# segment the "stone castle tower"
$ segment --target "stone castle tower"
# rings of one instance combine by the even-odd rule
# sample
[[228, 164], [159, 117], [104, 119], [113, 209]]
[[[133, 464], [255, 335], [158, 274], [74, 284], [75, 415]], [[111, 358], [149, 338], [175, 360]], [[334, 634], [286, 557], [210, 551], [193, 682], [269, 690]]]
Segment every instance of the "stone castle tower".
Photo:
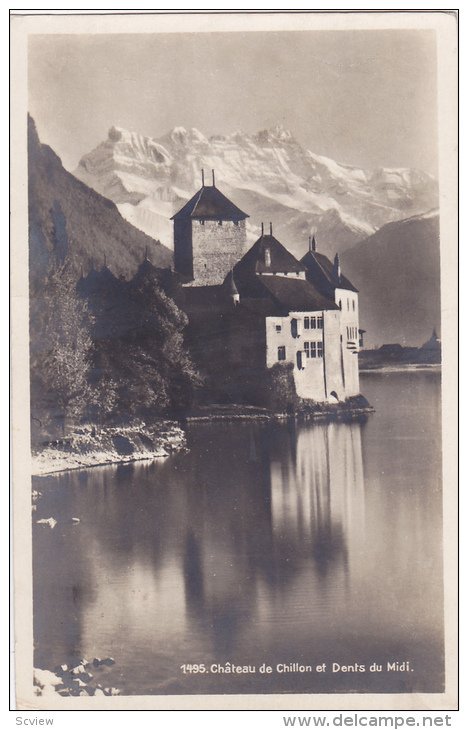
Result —
[[212, 186], [207, 186], [204, 182], [204, 174], [202, 170], [202, 188], [171, 218], [174, 222], [174, 258], [175, 270], [187, 278], [187, 286], [206, 286], [221, 285], [233, 267], [242, 256], [246, 246], [246, 234], [245, 221], [248, 215], [242, 211], [216, 188], [215, 183], [214, 171], [212, 171]]

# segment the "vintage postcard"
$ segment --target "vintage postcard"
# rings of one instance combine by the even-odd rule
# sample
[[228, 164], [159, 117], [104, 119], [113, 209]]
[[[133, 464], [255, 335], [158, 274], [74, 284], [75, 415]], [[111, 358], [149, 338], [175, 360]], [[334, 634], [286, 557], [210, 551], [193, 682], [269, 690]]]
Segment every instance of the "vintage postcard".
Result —
[[457, 171], [457, 12], [103, 13], [30, 14], [20, 10], [12, 14], [12, 208], [13, 462], [16, 694], [19, 709], [302, 709], [449, 710], [457, 708], [457, 477], [456, 473]]

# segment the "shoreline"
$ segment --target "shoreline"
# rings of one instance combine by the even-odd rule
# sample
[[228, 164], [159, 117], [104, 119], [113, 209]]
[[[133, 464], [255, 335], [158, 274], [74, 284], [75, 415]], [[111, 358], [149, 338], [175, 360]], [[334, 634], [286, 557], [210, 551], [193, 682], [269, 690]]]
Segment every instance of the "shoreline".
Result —
[[96, 433], [92, 425], [78, 428], [63, 438], [44, 444], [44, 448], [34, 450], [31, 454], [31, 477], [43, 477], [64, 472], [167, 458], [172, 454], [186, 450], [187, 446], [185, 428], [198, 424], [247, 421], [264, 422], [283, 421], [294, 419], [313, 421], [322, 421], [326, 420], [347, 421], [359, 420], [374, 412], [374, 408], [368, 405], [354, 405], [345, 404], [324, 404], [321, 408], [301, 409], [293, 413], [269, 411], [265, 409], [252, 406], [219, 406], [213, 405], [188, 414], [179, 420], [163, 421], [151, 426], [142, 423], [137, 425], [122, 427], [104, 427]]
[[441, 363], [433, 364], [420, 364], [408, 363], [406, 364], [397, 364], [393, 365], [387, 364], [363, 367], [359, 369], [359, 374], [366, 373], [392, 373], [415, 372], [427, 371], [430, 372], [441, 372]]
[[32, 469], [30, 474], [34, 477], [40, 477], [66, 471], [83, 469], [165, 458], [171, 454], [186, 449], [185, 433], [175, 421], [162, 421], [150, 427], [143, 423], [124, 427], [105, 427], [96, 432], [92, 426], [84, 426], [58, 440], [45, 444], [44, 448], [33, 451], [31, 455]]

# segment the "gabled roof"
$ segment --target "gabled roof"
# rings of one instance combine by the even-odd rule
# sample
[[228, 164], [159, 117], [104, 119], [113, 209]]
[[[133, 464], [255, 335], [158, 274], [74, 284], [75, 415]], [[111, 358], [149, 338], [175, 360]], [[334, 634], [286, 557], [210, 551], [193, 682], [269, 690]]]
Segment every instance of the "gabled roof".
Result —
[[358, 290], [342, 273], [339, 278], [336, 277], [333, 263], [323, 254], [309, 250], [301, 259], [302, 264], [306, 267], [308, 275], [308, 279], [321, 291], [330, 295], [337, 288], [358, 292]]
[[235, 269], [236, 277], [236, 281], [246, 275], [284, 273], [298, 273], [306, 271], [306, 267], [302, 264], [272, 235], [264, 235], [259, 238], [236, 265]]
[[340, 308], [333, 301], [321, 295], [311, 283], [302, 279], [294, 279], [282, 276], [260, 276], [259, 278], [262, 285], [281, 308], [288, 312], [309, 312], [327, 310], [335, 310]]
[[236, 221], [243, 220], [250, 217], [241, 210], [220, 191], [214, 186], [203, 186], [170, 220], [175, 220], [187, 218], [209, 220], [231, 220]]

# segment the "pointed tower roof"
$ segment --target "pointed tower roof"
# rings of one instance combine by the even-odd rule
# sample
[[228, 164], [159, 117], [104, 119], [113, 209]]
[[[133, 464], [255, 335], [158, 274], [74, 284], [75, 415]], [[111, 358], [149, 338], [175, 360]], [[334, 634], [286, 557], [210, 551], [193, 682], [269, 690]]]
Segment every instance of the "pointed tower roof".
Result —
[[425, 350], [441, 350], [441, 341], [437, 334], [436, 328], [434, 327], [432, 334], [429, 340], [422, 345], [420, 349]]
[[236, 275], [243, 276], [250, 274], [298, 273], [306, 271], [306, 267], [302, 264], [273, 236], [272, 233], [268, 234], [262, 234], [249, 250], [235, 266]]
[[199, 220], [226, 220], [239, 221], [250, 217], [241, 210], [220, 191], [215, 185], [207, 186], [203, 184], [199, 191], [170, 219], [172, 220], [187, 219], [187, 218]]
[[355, 292], [359, 290], [342, 274], [338, 253], [335, 257], [334, 263], [326, 256], [316, 250], [315, 236], [313, 236], [313, 244], [309, 238], [309, 248], [305, 255], [300, 260], [307, 270], [307, 277], [317, 288], [328, 296], [331, 296], [335, 289], [339, 288]]

